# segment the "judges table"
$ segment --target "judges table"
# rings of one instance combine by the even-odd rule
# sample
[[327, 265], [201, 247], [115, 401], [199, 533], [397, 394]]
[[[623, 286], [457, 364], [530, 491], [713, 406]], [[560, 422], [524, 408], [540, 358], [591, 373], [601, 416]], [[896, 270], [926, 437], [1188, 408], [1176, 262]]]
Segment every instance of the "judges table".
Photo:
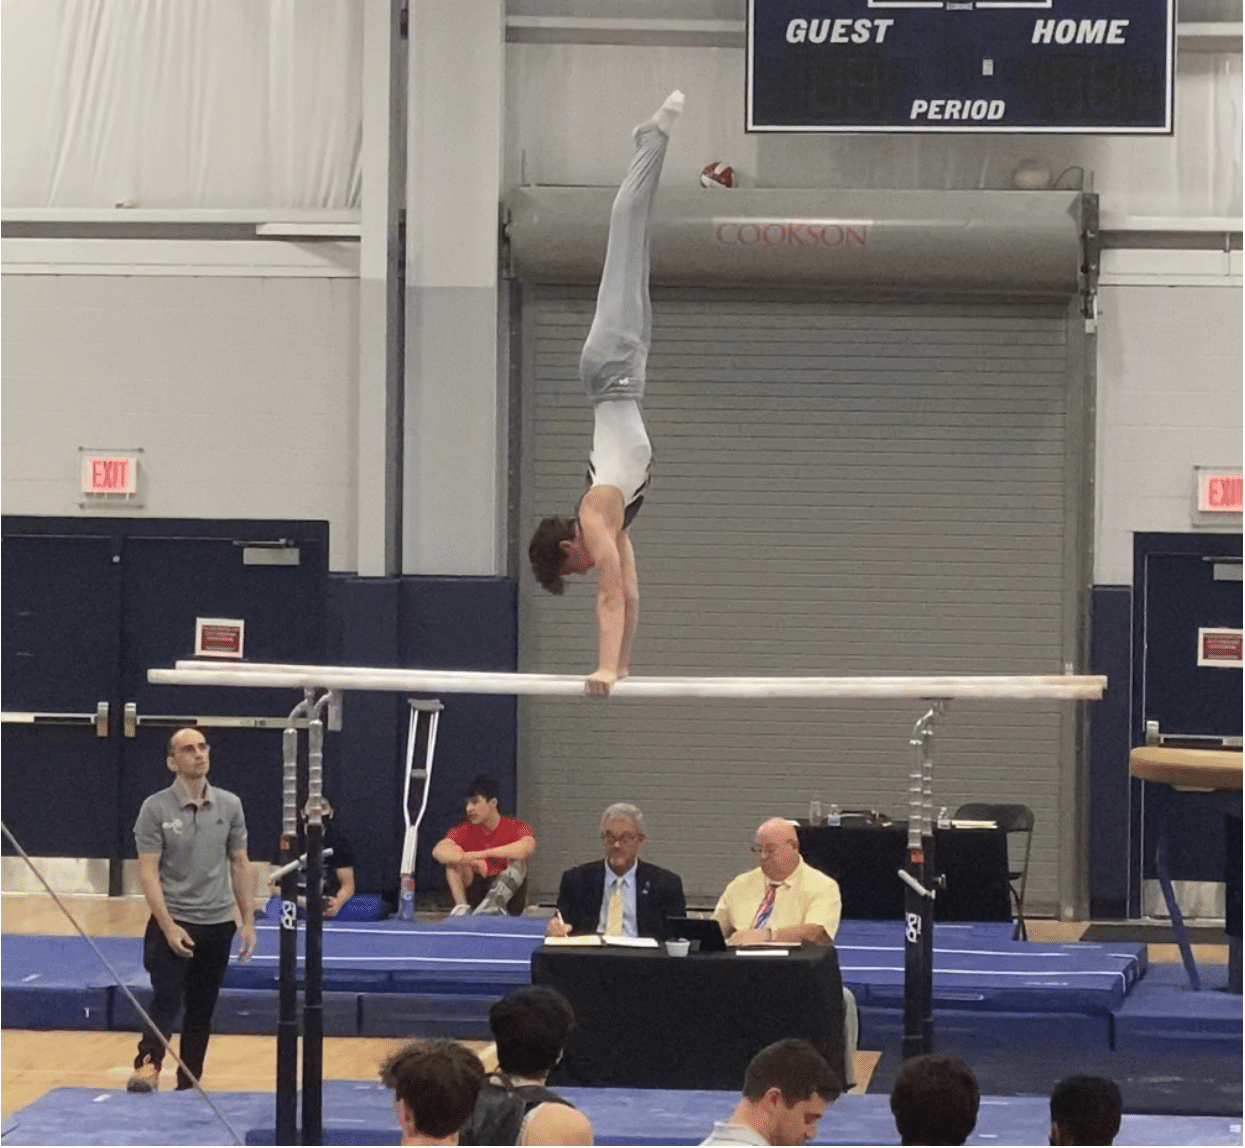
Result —
[[748, 1061], [763, 1047], [785, 1037], [808, 1039], [840, 1074], [843, 1066], [843, 998], [837, 956], [833, 947], [806, 946], [789, 950], [787, 955], [748, 956], [735, 951], [674, 957], [660, 949], [542, 947], [532, 952], [531, 982], [555, 988], [573, 1004], [577, 1023], [553, 1080], [564, 1085], [740, 1090]]
[[[904, 887], [896, 873], [904, 866], [907, 840], [907, 822], [897, 822], [883, 828], [846, 820], [841, 827], [799, 827], [797, 831], [803, 856], [808, 863], [834, 877], [840, 886], [844, 919], [904, 919]], [[946, 876], [946, 887], [939, 890], [935, 902], [936, 921], [1012, 921], [1008, 876], [1008, 852], [1006, 834], [1000, 829], [974, 828], [935, 829], [935, 869]]]

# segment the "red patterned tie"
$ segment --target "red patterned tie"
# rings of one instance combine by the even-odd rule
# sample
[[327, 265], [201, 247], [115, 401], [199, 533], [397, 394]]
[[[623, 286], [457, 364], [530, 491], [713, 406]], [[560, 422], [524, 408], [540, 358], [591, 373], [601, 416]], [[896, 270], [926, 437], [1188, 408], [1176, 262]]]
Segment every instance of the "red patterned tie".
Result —
[[752, 929], [761, 929], [766, 927], [773, 909], [775, 900], [777, 885], [770, 882], [767, 887], [765, 895], [758, 908], [752, 924]]

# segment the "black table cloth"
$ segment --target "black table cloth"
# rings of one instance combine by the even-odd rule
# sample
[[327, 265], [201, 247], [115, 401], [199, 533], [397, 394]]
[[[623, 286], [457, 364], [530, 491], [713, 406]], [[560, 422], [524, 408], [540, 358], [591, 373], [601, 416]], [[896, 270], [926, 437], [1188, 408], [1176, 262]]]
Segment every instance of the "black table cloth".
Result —
[[[800, 826], [797, 831], [804, 860], [838, 880], [843, 900], [843, 917], [851, 919], [903, 919], [905, 887], [896, 875], [905, 862], [908, 823], [898, 822], [884, 828], [849, 822], [837, 827]], [[1011, 921], [1012, 915], [1008, 882], [1008, 855], [1006, 834], [1000, 829], [949, 829], [935, 829], [935, 870], [946, 875], [946, 888], [939, 890], [935, 904], [936, 921]]]
[[843, 1069], [843, 998], [837, 956], [833, 947], [804, 946], [784, 956], [743, 956], [736, 952], [670, 957], [660, 949], [542, 947], [532, 952], [531, 982], [552, 987], [568, 998], [578, 1019], [551, 1083], [580, 1086], [741, 1090], [746, 1065], [760, 1048], [788, 1036], [807, 1039], [819, 1049], [838, 1074]]

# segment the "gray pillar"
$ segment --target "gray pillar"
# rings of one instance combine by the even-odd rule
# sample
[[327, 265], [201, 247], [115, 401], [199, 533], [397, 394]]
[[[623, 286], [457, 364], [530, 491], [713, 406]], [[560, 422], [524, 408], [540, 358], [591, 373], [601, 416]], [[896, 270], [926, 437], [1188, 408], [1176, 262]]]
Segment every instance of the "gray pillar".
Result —
[[503, 0], [411, 0], [410, 19], [406, 402], [403, 571], [410, 574], [491, 575], [504, 571], [502, 478], [505, 470], [504, 445], [497, 432], [506, 412], [498, 376], [498, 206], [500, 194], [505, 13]]
[[356, 450], [355, 570], [362, 576], [393, 576], [399, 572], [402, 511], [403, 329], [401, 214], [406, 202], [406, 42], [401, 33], [402, 0], [364, 0], [362, 83], [361, 211]]

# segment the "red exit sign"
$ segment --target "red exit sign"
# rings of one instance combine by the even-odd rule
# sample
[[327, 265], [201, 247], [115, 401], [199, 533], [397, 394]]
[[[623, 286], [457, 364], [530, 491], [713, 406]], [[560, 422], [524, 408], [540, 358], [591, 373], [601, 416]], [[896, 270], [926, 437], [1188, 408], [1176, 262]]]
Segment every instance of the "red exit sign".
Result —
[[1199, 469], [1197, 473], [1197, 508], [1199, 512], [1210, 514], [1241, 514], [1243, 505], [1243, 481], [1241, 472], [1205, 470]]
[[87, 494], [133, 494], [137, 491], [138, 459], [132, 456], [95, 454], [82, 454], [82, 493]]

